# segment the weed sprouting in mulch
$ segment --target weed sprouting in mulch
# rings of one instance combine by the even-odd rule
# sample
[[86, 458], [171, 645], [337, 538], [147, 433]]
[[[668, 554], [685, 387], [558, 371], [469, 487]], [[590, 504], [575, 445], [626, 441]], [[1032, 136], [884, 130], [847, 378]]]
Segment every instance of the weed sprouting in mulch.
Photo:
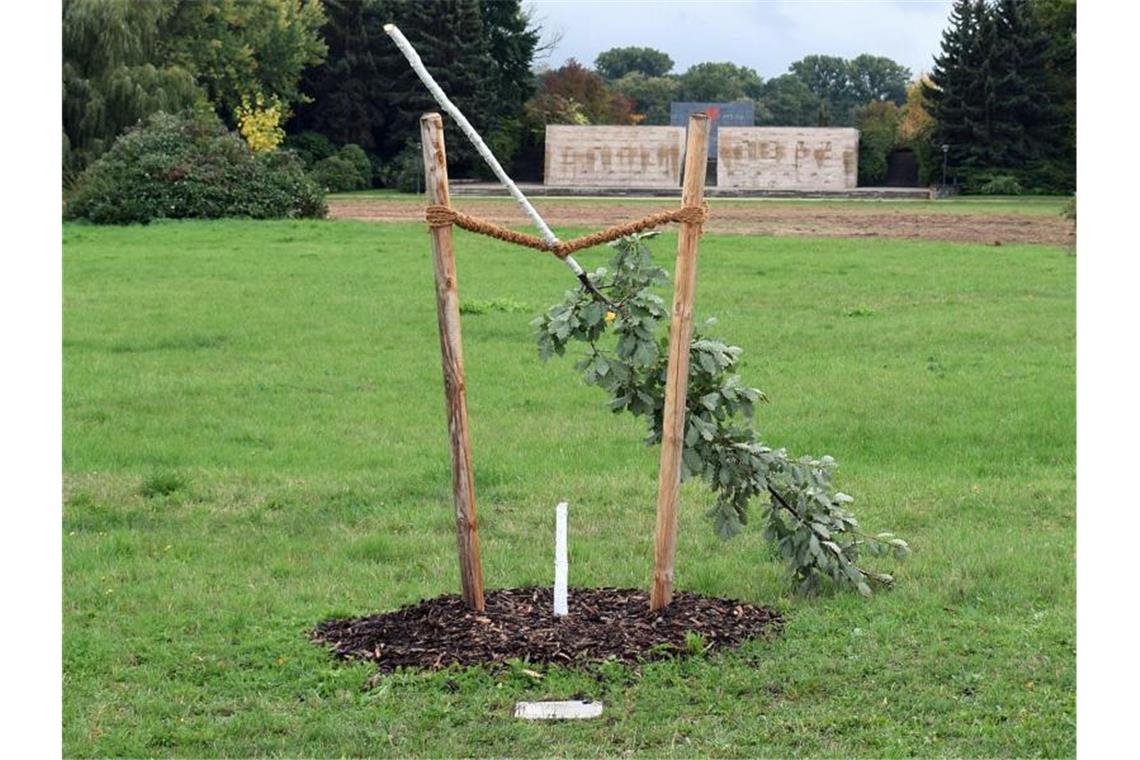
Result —
[[[568, 616], [559, 618], [552, 615], [552, 591], [548, 588], [514, 588], [488, 592], [483, 613], [469, 609], [457, 595], [447, 595], [408, 605], [395, 611], [362, 618], [327, 620], [309, 633], [314, 642], [329, 646], [338, 658], [372, 660], [384, 674], [402, 667], [432, 670], [457, 665], [501, 664], [511, 660], [578, 667], [611, 660], [632, 663], [736, 648], [748, 639], [779, 633], [783, 619], [776, 611], [737, 601], [679, 592], [664, 610], [651, 612], [647, 591], [615, 588], [570, 589]], [[693, 641], [703, 642], [697, 653]]]

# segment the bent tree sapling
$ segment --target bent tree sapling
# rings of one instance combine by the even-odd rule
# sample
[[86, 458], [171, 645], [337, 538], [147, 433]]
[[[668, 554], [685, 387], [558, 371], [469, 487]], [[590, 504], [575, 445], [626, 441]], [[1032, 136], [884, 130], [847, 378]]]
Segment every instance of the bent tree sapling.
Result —
[[[754, 497], [764, 497], [764, 537], [777, 548], [801, 594], [816, 590], [827, 579], [865, 595], [872, 594], [872, 584], [891, 585], [893, 577], [861, 565], [862, 555], [892, 555], [900, 561], [910, 553], [906, 542], [890, 533], [864, 534], [847, 506], [853, 499], [833, 486], [835, 460], [829, 456], [793, 458], [785, 449], [766, 446], [753, 426], [755, 405], [767, 399], [761, 390], [745, 385], [735, 370], [742, 350], [706, 334], [716, 321], [711, 319], [695, 330], [691, 338], [682, 477], [699, 476], [717, 496], [708, 514], [719, 536], [726, 538], [736, 534], [748, 520], [748, 505]], [[626, 237], [611, 244], [616, 250], [609, 269], [600, 268], [587, 275], [595, 289], [606, 294], [605, 303], [583, 288], [565, 292], [565, 298], [532, 322], [541, 359], [564, 354], [571, 343], [584, 343], [586, 352], [575, 365], [585, 383], [602, 388], [610, 394], [609, 409], [648, 418], [647, 445], [661, 442], [668, 340], [661, 334], [670, 314], [664, 302], [652, 289], [667, 282], [667, 272], [654, 264], [645, 240], [657, 235], [653, 232]]]

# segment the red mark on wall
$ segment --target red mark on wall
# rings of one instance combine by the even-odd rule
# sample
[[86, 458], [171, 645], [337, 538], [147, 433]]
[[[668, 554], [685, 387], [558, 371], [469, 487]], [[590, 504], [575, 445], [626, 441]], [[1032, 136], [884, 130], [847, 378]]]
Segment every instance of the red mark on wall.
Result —
[[712, 122], [718, 119], [720, 114], [720, 109], [716, 106], [709, 106], [706, 110], [707, 115]]

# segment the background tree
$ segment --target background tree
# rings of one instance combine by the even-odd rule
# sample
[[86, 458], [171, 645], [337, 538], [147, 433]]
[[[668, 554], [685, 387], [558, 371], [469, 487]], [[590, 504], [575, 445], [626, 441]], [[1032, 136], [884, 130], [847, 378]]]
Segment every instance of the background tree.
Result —
[[923, 89], [936, 123], [935, 141], [948, 145], [951, 171], [970, 191], [991, 184], [994, 177], [1009, 178], [1030, 189], [1058, 191], [1071, 190], [1075, 182], [1075, 155], [1068, 140], [1076, 126], [1062, 106], [1064, 98], [1050, 65], [1050, 40], [1028, 0], [1000, 0], [992, 5], [979, 0], [959, 0], [954, 5], [929, 84]]
[[66, 178], [72, 177], [106, 149], [125, 128], [159, 110], [176, 111], [206, 99], [204, 93], [198, 86], [192, 70], [176, 63], [162, 61], [159, 52], [160, 38], [177, 4], [171, 0], [139, 4], [130, 0], [65, 0], [62, 7], [64, 172]]
[[819, 99], [797, 75], [789, 73], [769, 80], [764, 84], [757, 102], [755, 124], [765, 126], [816, 126], [819, 115]]
[[924, 96], [924, 86], [929, 88], [929, 79], [924, 77], [909, 84], [906, 91], [906, 103], [900, 111], [896, 134], [897, 146], [909, 148], [914, 152], [918, 164], [920, 182], [928, 183], [940, 180], [941, 152], [932, 142], [936, 124], [928, 109], [928, 105]]
[[610, 49], [598, 55], [594, 65], [596, 71], [607, 80], [615, 80], [635, 72], [639, 73], [648, 78], [663, 77], [672, 70], [674, 63], [668, 54], [652, 48], [631, 46]]
[[377, 147], [376, 129], [388, 121], [384, 109], [388, 91], [387, 82], [379, 66], [378, 57], [382, 44], [389, 42], [381, 30], [386, 18], [383, 6], [378, 0], [325, 0], [327, 20], [321, 31], [328, 47], [327, 58], [321, 65], [309, 68], [304, 75], [301, 88], [313, 97], [309, 103], [298, 106], [297, 115], [289, 130], [293, 136], [309, 131], [321, 134], [336, 145], [357, 144], [367, 151], [375, 152]]
[[520, 0], [481, 0], [480, 5], [492, 69], [489, 73], [491, 84], [489, 88], [495, 101], [497, 114], [517, 115], [522, 104], [533, 95], [536, 84], [531, 68], [540, 40], [540, 33], [537, 27], [533, 26], [530, 17], [522, 10]]
[[1047, 36], [1049, 41], [1045, 62], [1050, 91], [1055, 100], [1063, 134], [1063, 142], [1059, 144], [1057, 154], [1051, 163], [1059, 184], [1066, 187], [1075, 187], [1076, 165], [1076, 124], [1077, 120], [1076, 63], [1076, 0], [1035, 0], [1031, 7], [1037, 23]]
[[935, 141], [949, 146], [948, 159], [956, 174], [969, 172], [980, 165], [979, 147], [989, 140], [989, 117], [985, 78], [987, 74], [983, 39], [990, 36], [988, 13], [982, 0], [956, 0], [950, 14], [949, 25], [943, 32], [940, 53], [936, 56], [928, 84], [924, 84], [923, 94], [930, 105], [930, 112], [936, 123]]
[[1045, 67], [1049, 41], [1031, 13], [1028, 0], [999, 0], [991, 9], [993, 34], [988, 58], [989, 70], [990, 139], [987, 160], [993, 167], [1001, 167], [1003, 173], [1012, 173], [1021, 166], [1032, 166], [1056, 153], [1054, 147], [1061, 138], [1060, 122], [1049, 88], [1048, 74]]
[[679, 77], [680, 90], [679, 94], [680, 100], [702, 102], [729, 102], [743, 98], [756, 99], [760, 94], [763, 80], [754, 69], [725, 62], [706, 62], [693, 65]]
[[858, 180], [860, 185], [869, 186], [882, 185], [886, 179], [889, 155], [896, 146], [896, 138], [900, 115], [898, 106], [892, 101], [873, 101], [859, 110], [856, 119], [856, 127], [860, 130], [859, 141]]
[[[540, 44], [540, 31], [532, 22], [531, 17], [522, 9], [520, 0], [479, 0], [492, 68], [488, 71], [491, 108], [486, 139], [500, 161], [509, 165], [520, 150], [526, 137], [523, 122], [524, 105], [536, 90], [537, 84], [531, 68]], [[493, 175], [480, 163], [477, 168], [489, 178]]]
[[238, 109], [244, 102], [261, 97], [264, 101], [278, 103], [284, 110], [303, 99], [299, 86], [303, 70], [324, 60], [327, 48], [320, 31], [326, 19], [320, 0], [214, 0], [207, 2], [179, 0], [163, 34], [165, 57], [194, 72], [222, 116], [235, 124]]
[[634, 111], [644, 117], [639, 123], [648, 125], [668, 125], [670, 121], [671, 102], [679, 99], [680, 84], [676, 77], [664, 76], [649, 77], [639, 71], [633, 71], [611, 83], [612, 90], [630, 100]]
[[817, 112], [822, 117], [818, 119], [822, 126], [838, 117], [840, 123], [850, 124], [853, 117], [849, 110], [858, 103], [849, 86], [847, 62], [842, 57], [822, 55], [810, 55], [791, 64], [789, 70], [803, 82], [818, 100]]
[[[297, 137], [309, 131], [321, 134], [337, 145], [360, 144], [378, 165], [410, 166], [418, 138], [418, 118], [425, 111], [439, 109], [382, 28], [384, 23], [396, 23], [416, 49], [435, 78], [507, 164], [522, 138], [521, 113], [536, 83], [530, 69], [540, 38], [517, 0], [443, 0], [422, 5], [389, 0], [334, 0], [327, 5], [328, 20], [323, 31], [331, 49], [325, 63], [308, 71], [303, 87], [313, 95], [313, 102], [300, 107], [288, 131]], [[448, 154], [457, 177], [482, 170], [482, 164], [465, 141], [451, 141]]]
[[847, 63], [848, 86], [852, 98], [859, 103], [867, 103], [873, 101], [890, 101], [899, 106], [904, 105], [906, 98], [906, 86], [911, 77], [910, 70], [887, 57], [862, 54]]
[[561, 68], [540, 72], [538, 92], [527, 105], [527, 114], [532, 126], [539, 128], [552, 123], [604, 124], [633, 124], [631, 101], [611, 89], [600, 75], [584, 67], [574, 59], [569, 59]]
[[886, 57], [864, 54], [848, 61], [838, 56], [810, 55], [791, 64], [790, 71], [798, 77], [817, 98], [817, 120], [820, 125], [850, 126], [854, 124], [857, 111], [871, 101], [891, 101], [898, 105], [905, 103], [905, 87], [911, 75], [909, 69]]
[[66, 0], [63, 6], [63, 110], [66, 168], [76, 172], [100, 154], [123, 129], [158, 111], [174, 112], [192, 104], [219, 112], [233, 127], [244, 104], [259, 122], [276, 117], [268, 132], [275, 131], [291, 105], [303, 98], [298, 86], [303, 68], [321, 60], [326, 47], [318, 31], [325, 18], [318, 0], [214, 0], [208, 3], [195, 0]]

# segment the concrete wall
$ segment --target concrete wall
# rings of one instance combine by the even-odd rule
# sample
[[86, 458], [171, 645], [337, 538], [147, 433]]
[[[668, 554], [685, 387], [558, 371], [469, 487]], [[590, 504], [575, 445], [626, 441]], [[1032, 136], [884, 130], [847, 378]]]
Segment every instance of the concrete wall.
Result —
[[585, 126], [547, 125], [544, 184], [563, 187], [585, 186], [647, 188], [680, 186], [684, 155], [685, 127]]
[[717, 168], [717, 186], [723, 188], [794, 190], [838, 190], [856, 188], [857, 181], [858, 131], [852, 128], [763, 127], [722, 127], [720, 131]]

